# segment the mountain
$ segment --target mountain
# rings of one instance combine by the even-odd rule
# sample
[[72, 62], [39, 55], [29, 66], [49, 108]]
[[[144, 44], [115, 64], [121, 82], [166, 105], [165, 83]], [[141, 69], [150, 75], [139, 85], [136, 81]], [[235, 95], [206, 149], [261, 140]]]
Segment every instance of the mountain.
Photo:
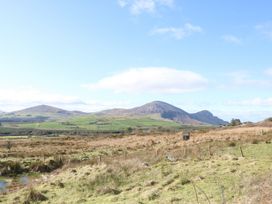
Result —
[[142, 106], [130, 109], [113, 109], [104, 111], [97, 113], [100, 115], [123, 116], [121, 115], [132, 116], [136, 116], [159, 115], [162, 119], [166, 119], [178, 122], [184, 124], [192, 124], [196, 125], [199, 124], [203, 124], [218, 125], [227, 124], [227, 122], [220, 119], [208, 111], [202, 111], [197, 113], [191, 114], [179, 108], [167, 103], [160, 101], [153, 101]]
[[191, 117], [196, 120], [200, 121], [204, 123], [215, 125], [225, 125], [229, 123], [215, 116], [210, 112], [206, 110], [204, 110], [193, 114], [191, 114]]
[[[157, 119], [174, 121], [182, 124], [195, 125], [223, 125], [227, 124], [227, 122], [215, 116], [210, 112], [206, 110], [191, 114], [179, 108], [165, 102], [159, 101], [154, 101], [145, 105], [129, 109], [116, 109], [106, 110], [96, 113], [96, 115], [109, 116], [124, 116], [128, 117], [141, 116], [155, 117]], [[86, 115], [87, 113], [82, 112], [78, 111], [69, 111], [62, 109], [46, 105], [40, 105], [21, 110], [8, 113], [2, 114], [0, 120], [3, 122], [8, 122], [12, 121], [17, 122], [37, 122], [55, 119], [59, 119], [76, 116]]]
[[145, 115], [160, 114], [161, 118], [167, 119], [186, 124], [200, 124], [200, 122], [190, 117], [190, 114], [181, 109], [178, 108], [170, 104], [160, 101], [156, 101], [149, 103], [139, 107], [134, 108], [130, 110], [130, 113], [134, 115]]
[[86, 114], [86, 113], [78, 111], [69, 111], [62, 109], [46, 105], [39, 105], [37, 106], [36, 106], [28, 108], [21, 110], [8, 113], [8, 115], [19, 116], [29, 116], [27, 117], [36, 116], [42, 116], [50, 118], [58, 118], [70, 116], [82, 115]]

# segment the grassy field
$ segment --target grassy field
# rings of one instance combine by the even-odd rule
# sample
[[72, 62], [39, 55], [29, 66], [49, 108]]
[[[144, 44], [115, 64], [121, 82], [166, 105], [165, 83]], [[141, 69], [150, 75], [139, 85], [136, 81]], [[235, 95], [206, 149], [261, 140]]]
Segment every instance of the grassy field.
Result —
[[6, 123], [2, 125], [7, 127], [28, 128], [39, 129], [62, 130], [68, 130], [81, 129], [95, 131], [111, 131], [126, 130], [129, 128], [137, 129], [135, 128], [152, 128], [156, 127], [169, 128], [177, 128], [182, 126], [177, 123], [171, 121], [167, 121], [156, 119], [149, 117], [140, 117], [136, 118], [132, 117], [106, 117], [98, 116], [90, 115], [92, 116], [87, 116], [75, 117], [71, 119], [67, 120], [60, 120], [47, 122], [35, 123]]
[[0, 167], [1, 174], [0, 185], [5, 183], [0, 200], [3, 203], [130, 203], [244, 203], [271, 203], [272, 181], [271, 177], [272, 161], [272, 127], [241, 127], [237, 128], [216, 129], [209, 131], [194, 131], [191, 138], [187, 143], [181, 140], [180, 134], [164, 134], [141, 136], [133, 135], [115, 138], [64, 137], [48, 138], [37, 137], [12, 140], [12, 146], [9, 151], [5, 145], [9, 138], [0, 140], [0, 154], [1, 158]]

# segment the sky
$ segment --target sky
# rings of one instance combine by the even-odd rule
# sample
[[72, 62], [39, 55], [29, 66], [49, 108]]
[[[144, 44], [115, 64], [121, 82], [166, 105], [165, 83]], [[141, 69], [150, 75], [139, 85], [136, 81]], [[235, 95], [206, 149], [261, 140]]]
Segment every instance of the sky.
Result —
[[12, 111], [40, 104], [51, 105], [70, 110], [79, 110], [91, 112], [112, 108], [128, 108], [141, 105], [156, 100], [168, 102], [188, 112], [195, 112], [205, 109], [224, 119], [239, 118], [244, 121], [258, 121], [272, 116], [272, 1], [266, 0], [163, 0], [51, 0], [44, 1], [27, 0], [0, 0], [0, 111]]

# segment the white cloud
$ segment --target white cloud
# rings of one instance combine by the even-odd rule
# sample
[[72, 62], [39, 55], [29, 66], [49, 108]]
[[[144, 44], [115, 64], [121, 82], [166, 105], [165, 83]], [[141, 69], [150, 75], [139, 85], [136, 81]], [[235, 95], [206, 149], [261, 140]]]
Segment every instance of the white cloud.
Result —
[[119, 6], [123, 8], [123, 7], [127, 6], [128, 2], [127, 0], [118, 0], [118, 2]]
[[84, 101], [75, 96], [69, 96], [55, 93], [47, 92], [30, 87], [23, 87], [15, 89], [14, 88], [4, 89], [0, 89], [0, 110], [6, 112], [10, 111], [14, 111], [29, 107], [43, 104], [57, 107], [69, 110], [78, 110], [82, 111], [91, 112], [99, 111], [112, 108], [129, 108], [131, 104], [128, 100], [109, 100], [105, 101], [99, 100], [88, 100], [88, 99]]
[[241, 39], [233, 35], [223, 35], [222, 38], [224, 41], [229, 43], [236, 44], [241, 44]]
[[13, 88], [5, 89], [0, 89], [0, 103], [1, 109], [6, 110], [4, 111], [18, 109], [24, 107], [43, 104], [54, 105], [71, 105], [80, 104], [84, 103], [81, 101], [76, 97], [72, 96], [68, 96], [55, 93], [50, 93], [46, 92], [30, 87], [22, 87], [24, 88], [11, 89]]
[[196, 91], [200, 90], [207, 85], [207, 81], [205, 78], [198, 74], [190, 71], [186, 71], [169, 68], [161, 67], [147, 67], [145, 68], [138, 68], [130, 69], [121, 73], [106, 77], [97, 82], [97, 83], [85, 85], [83, 86], [93, 90], [99, 90], [103, 89], [107, 90], [111, 90], [117, 93], [131, 93], [135, 92], [142, 93], [140, 92], [151, 93], [180, 93]]
[[264, 35], [268, 38], [272, 40], [272, 22], [265, 22], [267, 23], [260, 24], [256, 26], [255, 27], [257, 31], [258, 31]]
[[232, 109], [230, 110], [225, 110], [225, 108], [223, 108], [218, 111], [217, 110], [217, 115], [221, 118], [225, 119], [225, 120], [229, 121], [233, 118], [238, 118], [242, 120], [240, 121], [247, 121], [258, 122], [270, 117], [271, 117], [272, 113], [272, 111], [270, 110], [256, 110], [252, 109], [252, 110], [247, 107], [246, 108], [242, 108], [240, 105], [238, 108], [232, 107]]
[[272, 76], [272, 68], [268, 68], [270, 69], [265, 70], [265, 74], [269, 76]]
[[264, 99], [262, 98], [257, 98], [259, 97], [251, 99], [244, 100], [228, 101], [228, 103], [226, 104], [230, 105], [247, 106], [272, 106], [272, 97]]
[[133, 15], [137, 15], [142, 13], [145, 12], [150, 13], [154, 13], [157, 9], [159, 7], [172, 7], [174, 3], [174, 0], [118, 0], [118, 2], [119, 6], [123, 8], [128, 7], [130, 11]]
[[50, 103], [48, 104], [57, 103], [62, 104], [81, 103], [81, 102], [78, 98], [71, 96], [62, 95], [54, 93], [50, 93], [44, 92], [40, 90], [29, 87], [24, 87], [26, 88], [10, 89], [0, 89], [0, 101], [1, 103], [5, 102], [12, 103], [18, 103], [22, 104], [31, 102], [32, 103]]
[[193, 34], [194, 33], [200, 33], [204, 30], [199, 26], [196, 26], [189, 23], [186, 23], [184, 26], [180, 27], [167, 27], [157, 28], [153, 29], [150, 33], [152, 35], [169, 35], [174, 38], [178, 40], [183, 39]]

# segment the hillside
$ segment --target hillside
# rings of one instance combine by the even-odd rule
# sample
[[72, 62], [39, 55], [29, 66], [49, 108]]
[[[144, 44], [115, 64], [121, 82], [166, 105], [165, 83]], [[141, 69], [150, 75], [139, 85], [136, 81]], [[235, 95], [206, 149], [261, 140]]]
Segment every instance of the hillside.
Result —
[[[86, 124], [90, 125], [89, 117], [96, 117], [108, 121], [114, 120], [115, 121], [119, 121], [118, 118], [124, 121], [129, 119], [138, 118], [137, 120], [145, 119], [146, 118], [155, 119], [161, 121], [173, 122], [186, 125], [223, 125], [227, 124], [227, 122], [215, 116], [210, 112], [206, 110], [191, 114], [179, 108], [167, 103], [160, 101], [154, 101], [138, 107], [127, 109], [117, 109], [105, 110], [94, 114], [92, 113], [86, 113], [78, 111], [70, 111], [46, 105], [41, 105], [28, 108], [21, 110], [8, 113], [2, 114], [0, 118], [0, 122], [27, 122], [31, 123], [42, 122], [50, 120], [56, 120], [61, 123], [64, 120], [68, 120], [78, 116], [87, 116], [80, 119], [86, 126]], [[140, 124], [136, 124], [131, 126], [137, 126]], [[32, 125], [30, 124], [26, 126], [32, 127]]]
[[189, 113], [179, 108], [167, 103], [160, 101], [153, 101], [155, 102], [148, 103], [142, 106], [130, 109], [115, 109], [107, 110], [97, 113], [98, 115], [119, 116], [124, 116], [122, 115], [131, 116], [142, 116], [153, 115], [157, 114], [158, 115], [163, 119], [174, 120], [172, 121], [178, 122], [183, 124], [198, 125], [202, 124], [217, 125], [222, 125], [227, 124], [227, 122], [215, 116], [211, 113], [208, 111], [202, 111], [192, 114]]
[[62, 109], [46, 105], [38, 105], [40, 106], [36, 106], [28, 108], [22, 110], [16, 111], [9, 113], [9, 115], [20, 116], [42, 116], [52, 118], [59, 118], [71, 116], [83, 115], [87, 113], [85, 113], [77, 111], [69, 111]]
[[271, 117], [269, 118], [268, 118], [264, 120], [257, 123], [256, 125], [265, 126], [267, 126], [272, 127], [272, 117]]
[[209, 124], [216, 125], [225, 125], [229, 123], [215, 116], [210, 112], [206, 110], [204, 110], [193, 114], [191, 114], [191, 117], [196, 120]]

